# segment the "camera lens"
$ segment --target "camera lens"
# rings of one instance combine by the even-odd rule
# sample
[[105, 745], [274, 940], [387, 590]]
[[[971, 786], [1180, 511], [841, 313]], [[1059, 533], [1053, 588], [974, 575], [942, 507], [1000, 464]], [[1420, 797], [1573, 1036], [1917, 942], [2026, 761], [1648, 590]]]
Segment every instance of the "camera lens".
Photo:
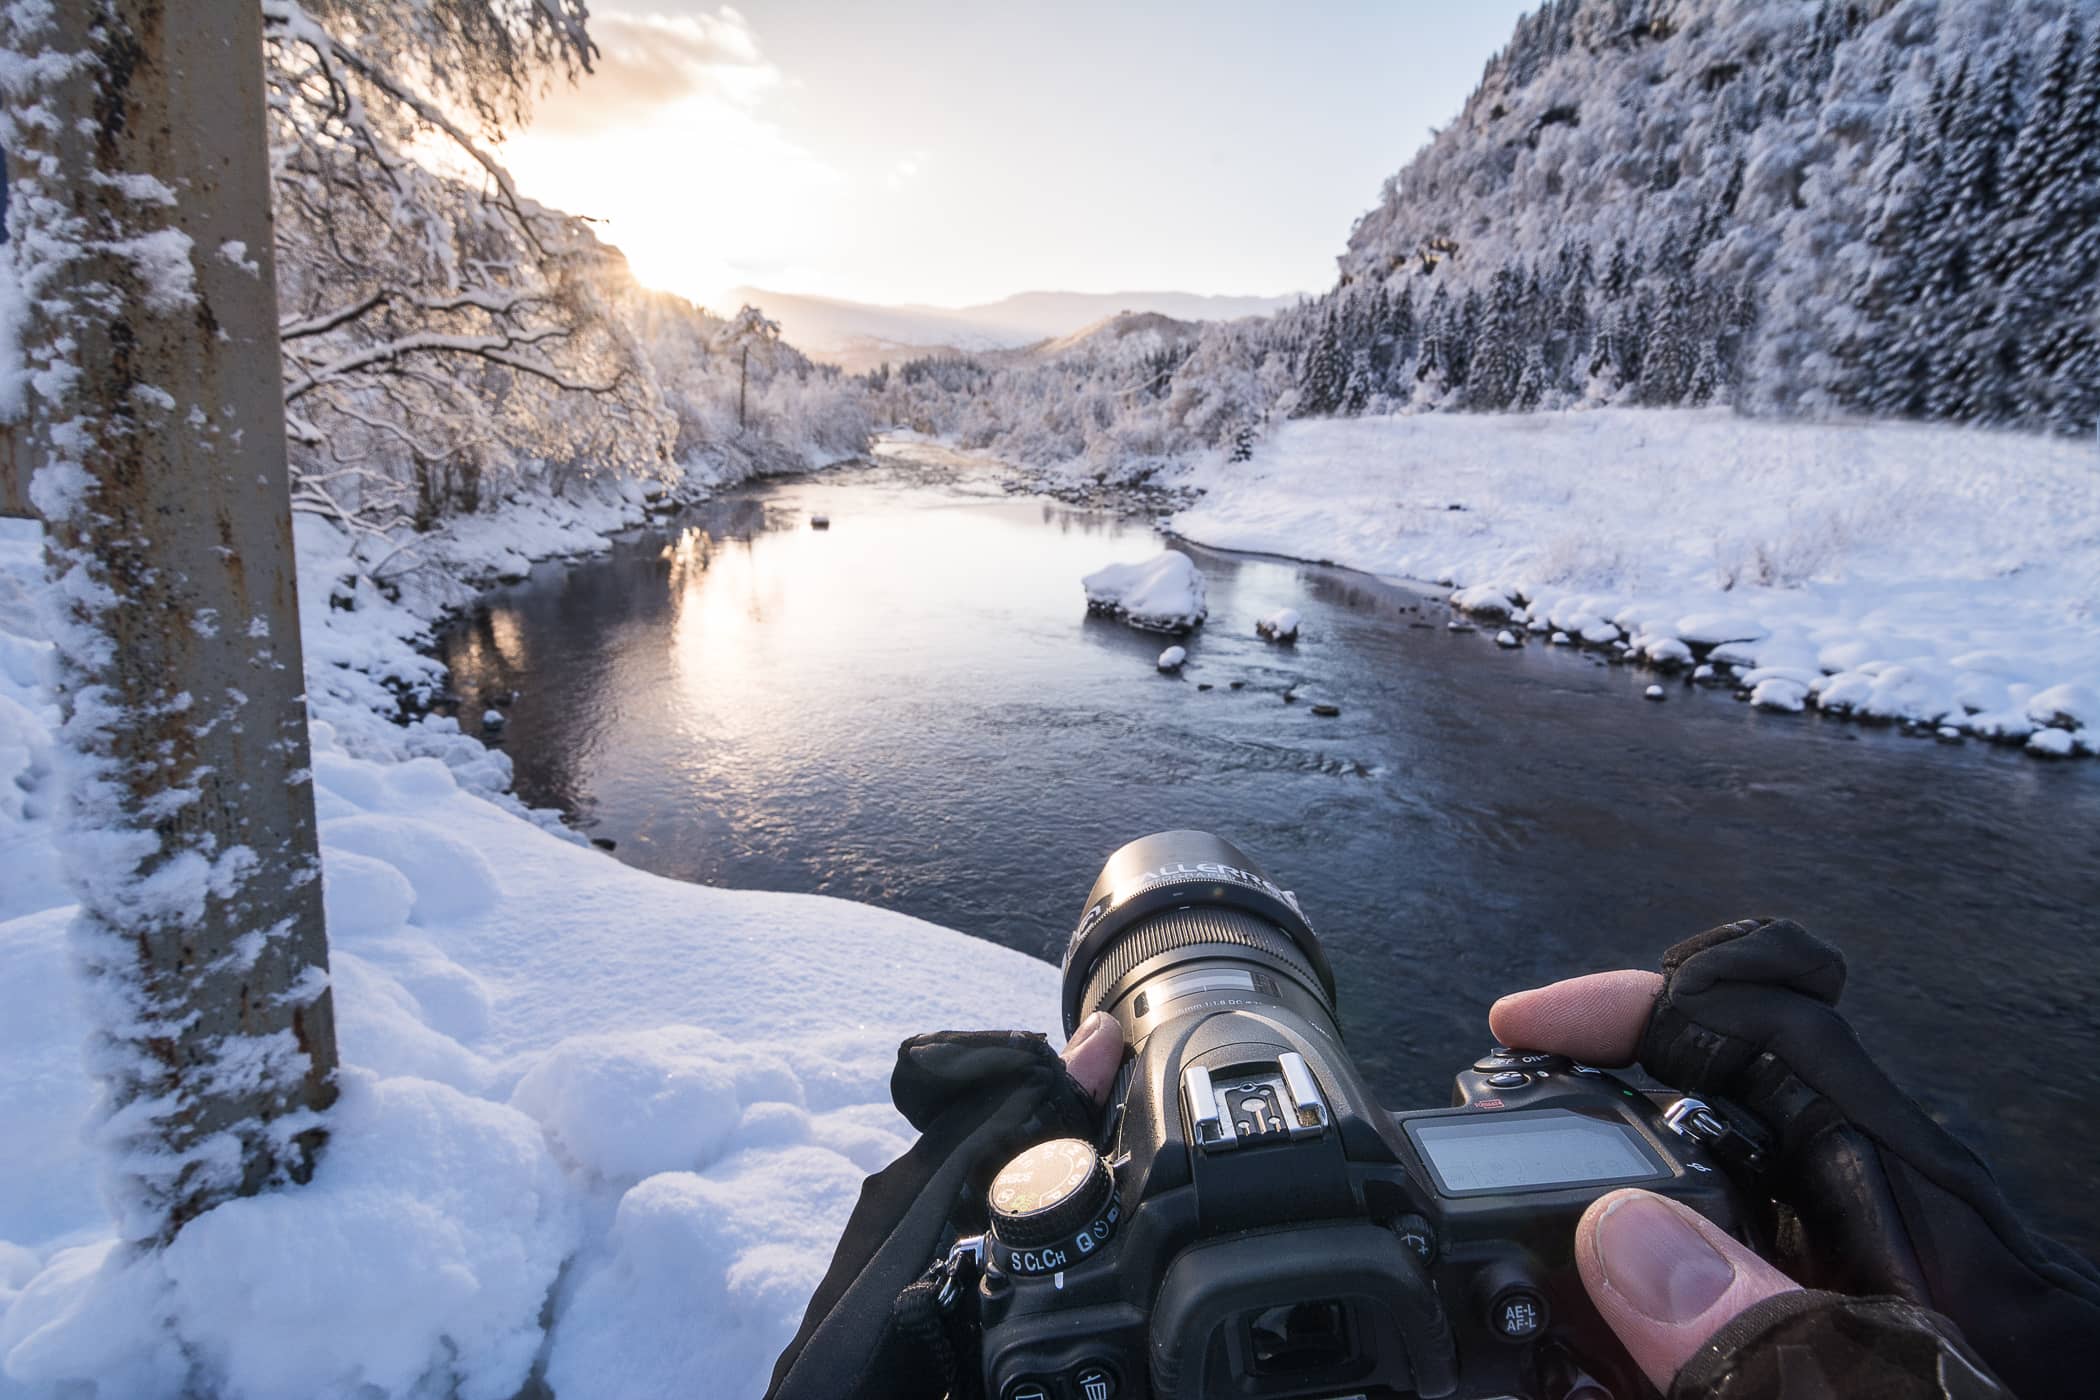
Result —
[[1133, 979], [1147, 982], [1184, 962], [1223, 959], [1264, 968], [1301, 986], [1332, 1016], [1335, 982], [1317, 938], [1291, 894], [1278, 886], [1246, 854], [1220, 837], [1200, 831], [1170, 831], [1139, 838], [1111, 854], [1089, 895], [1063, 962], [1063, 1010], [1067, 1034], [1087, 1015], [1133, 990]]

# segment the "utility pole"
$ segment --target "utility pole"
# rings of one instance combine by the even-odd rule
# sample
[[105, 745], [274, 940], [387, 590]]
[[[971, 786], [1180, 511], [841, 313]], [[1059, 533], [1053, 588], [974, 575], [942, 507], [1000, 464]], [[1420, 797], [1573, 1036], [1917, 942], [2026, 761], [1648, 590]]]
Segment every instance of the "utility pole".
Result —
[[65, 607], [53, 637], [72, 782], [61, 846], [81, 907], [72, 935], [94, 1029], [87, 1059], [105, 1088], [98, 1139], [111, 1157], [121, 1238], [163, 1244], [187, 1221], [231, 1196], [310, 1176], [336, 1071], [290, 520], [264, 105], [260, 6], [211, 0], [63, 0], [0, 12], [0, 46], [12, 51], [0, 141], [16, 159], [12, 250], [29, 306], [23, 341], [33, 379], [25, 456], [32, 500], [45, 521], [47, 572]]

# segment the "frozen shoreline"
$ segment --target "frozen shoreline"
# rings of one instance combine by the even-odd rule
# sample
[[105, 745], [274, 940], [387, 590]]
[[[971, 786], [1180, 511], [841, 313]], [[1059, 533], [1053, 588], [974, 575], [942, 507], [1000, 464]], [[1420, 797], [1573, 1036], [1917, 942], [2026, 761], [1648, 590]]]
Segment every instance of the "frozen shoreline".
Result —
[[344, 1091], [314, 1182], [210, 1211], [159, 1256], [122, 1263], [95, 1186], [96, 1155], [85, 1139], [95, 1110], [66, 945], [72, 898], [55, 874], [56, 714], [41, 683], [50, 652], [35, 616], [43, 590], [34, 524], [0, 520], [0, 1118], [11, 1146], [0, 1158], [0, 1400], [47, 1400], [89, 1381], [105, 1394], [173, 1399], [191, 1385], [228, 1397], [454, 1394], [506, 1398], [537, 1373], [565, 1397], [612, 1400], [692, 1392], [758, 1394], [827, 1260], [864, 1177], [904, 1150], [913, 1136], [886, 1094], [898, 1039], [937, 1026], [1055, 1027], [1056, 970], [1029, 957], [915, 919], [830, 898], [717, 890], [649, 876], [562, 836], [550, 813], [527, 813], [508, 792], [509, 762], [437, 716], [393, 724], [396, 693], [436, 689], [443, 669], [418, 649], [430, 623], [487, 579], [543, 559], [590, 553], [646, 517], [634, 492], [610, 491], [581, 503], [520, 502], [432, 541], [433, 568], [400, 580], [398, 600], [356, 574], [342, 535], [312, 518], [299, 526], [302, 611]]
[[1454, 587], [1453, 603], [1545, 642], [1561, 633], [1668, 669], [1710, 659], [1768, 709], [1803, 708], [2019, 743], [2046, 757], [2100, 751], [2100, 453], [2092, 443], [1911, 425], [1832, 426], [1759, 422], [1716, 411], [1611, 410], [1495, 417], [1452, 414], [1288, 422], [1244, 464], [1209, 455], [1184, 464], [1172, 479], [1205, 494], [1167, 522], [1173, 533], [1202, 544], [1324, 562]]

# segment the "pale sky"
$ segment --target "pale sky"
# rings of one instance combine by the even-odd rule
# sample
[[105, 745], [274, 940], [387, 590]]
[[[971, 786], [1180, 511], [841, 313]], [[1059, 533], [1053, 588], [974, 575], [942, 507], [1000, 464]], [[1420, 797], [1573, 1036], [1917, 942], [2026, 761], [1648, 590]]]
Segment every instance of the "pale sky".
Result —
[[642, 8], [593, 7], [591, 30], [604, 53], [596, 75], [543, 101], [536, 122], [504, 148], [521, 189], [546, 203], [601, 219], [601, 236], [625, 249], [641, 280], [711, 304], [735, 284], [880, 302], [976, 303], [1027, 290], [1283, 293], [1327, 288], [1352, 220], [1375, 203], [1381, 182], [1456, 112], [1531, 0], [1388, 0], [1280, 5], [1227, 0], [1015, 2], [1011, 0], [753, 0], [739, 7], [638, 0]]

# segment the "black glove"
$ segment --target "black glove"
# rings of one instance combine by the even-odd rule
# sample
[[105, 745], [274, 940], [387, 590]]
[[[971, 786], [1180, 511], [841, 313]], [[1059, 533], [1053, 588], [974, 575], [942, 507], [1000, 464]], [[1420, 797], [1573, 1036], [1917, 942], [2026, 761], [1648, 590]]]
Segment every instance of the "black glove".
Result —
[[987, 1222], [983, 1203], [992, 1175], [1022, 1148], [1059, 1136], [1093, 1137], [1092, 1103], [1043, 1036], [1016, 1032], [947, 1032], [904, 1041], [891, 1082], [892, 1101], [922, 1135], [908, 1153], [866, 1181], [829, 1269], [819, 1285], [796, 1335], [775, 1365], [769, 1400], [906, 1400], [974, 1392], [973, 1358], [951, 1352], [938, 1319], [929, 1315], [931, 1289], [915, 1289], [934, 1257], [960, 1235], [982, 1232]]
[[[1789, 920], [1750, 920], [1717, 928], [1673, 947], [1664, 959], [1664, 984], [1640, 1043], [1639, 1062], [1658, 1080], [1723, 1107], [1724, 1115], [1744, 1109], [1773, 1136], [1763, 1186], [1786, 1210], [1779, 1239], [1781, 1267], [1810, 1287], [1881, 1296], [1879, 1322], [1917, 1327], [1917, 1307], [1944, 1313], [1991, 1369], [2028, 1400], [2100, 1393], [2100, 1271], [2067, 1249], [2027, 1231], [1982, 1160], [1936, 1124], [1878, 1068], [1835, 1008], [1846, 976], [1842, 955]], [[1744, 1314], [1752, 1336], [1726, 1329], [1708, 1348], [1706, 1389], [1683, 1372], [1672, 1396], [1724, 1397], [1793, 1394], [1793, 1389], [1757, 1389], [1756, 1375], [1778, 1376], [1777, 1350], [1862, 1325], [1875, 1309], [1856, 1299], [1849, 1320], [1816, 1319], [1816, 1307], [1803, 1302], [1777, 1324], [1754, 1325], [1773, 1302]], [[1939, 1390], [1871, 1389], [1846, 1383], [1839, 1394], [1958, 1396], [1991, 1393], [1949, 1385]], [[1714, 1352], [1725, 1341], [1741, 1354]], [[1906, 1315], [1893, 1299], [1917, 1305]]]
[[1943, 1317], [1897, 1299], [1859, 1297], [1820, 1291], [1791, 1291], [1748, 1307], [1718, 1332], [1680, 1369], [1669, 1391], [1669, 1400], [1805, 1400], [1815, 1397], [1851, 1400], [2007, 1400], [2008, 1394]]

